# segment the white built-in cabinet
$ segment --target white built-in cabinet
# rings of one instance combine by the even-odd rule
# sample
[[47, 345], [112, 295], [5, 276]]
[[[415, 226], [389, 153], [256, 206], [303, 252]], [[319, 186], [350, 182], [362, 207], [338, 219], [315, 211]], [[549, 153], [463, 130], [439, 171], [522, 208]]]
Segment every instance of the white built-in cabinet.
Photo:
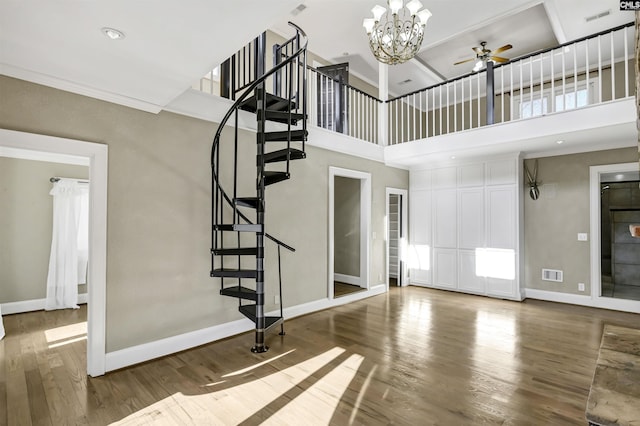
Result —
[[445, 167], [417, 168], [410, 170], [409, 222], [410, 226], [410, 284], [518, 300], [523, 298], [519, 284], [521, 244], [520, 232], [521, 218], [520, 180], [521, 160], [517, 157], [489, 159], [481, 162], [449, 165]]

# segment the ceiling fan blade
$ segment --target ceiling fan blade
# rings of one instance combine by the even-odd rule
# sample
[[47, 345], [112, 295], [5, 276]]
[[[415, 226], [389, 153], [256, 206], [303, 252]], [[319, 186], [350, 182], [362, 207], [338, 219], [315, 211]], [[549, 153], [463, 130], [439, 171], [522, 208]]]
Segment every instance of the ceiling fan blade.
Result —
[[457, 65], [469, 62], [477, 59], [475, 58], [471, 58], [469, 59], [460, 61], [453, 64], [453, 65]]
[[478, 54], [481, 55], [483, 54], [483, 49], [479, 47], [473, 47], [472, 50]]
[[511, 44], [508, 44], [496, 49], [491, 53], [496, 54], [497, 54], [510, 49], [513, 47]]
[[494, 56], [490, 56], [490, 59], [496, 62], [502, 63], [510, 61], [509, 60], [509, 59], [502, 57]]

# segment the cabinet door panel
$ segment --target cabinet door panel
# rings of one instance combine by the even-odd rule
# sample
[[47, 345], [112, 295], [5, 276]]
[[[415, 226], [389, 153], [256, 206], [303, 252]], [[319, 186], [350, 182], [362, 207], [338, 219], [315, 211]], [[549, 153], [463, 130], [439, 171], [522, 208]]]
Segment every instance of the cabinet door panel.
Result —
[[456, 188], [457, 168], [455, 167], [446, 167], [448, 168], [434, 169], [432, 175], [432, 183], [434, 189], [439, 188]]
[[487, 278], [486, 281], [487, 294], [491, 296], [499, 296], [511, 298], [516, 297], [515, 280], [510, 280], [494, 278]]
[[458, 244], [459, 248], [473, 249], [483, 247], [485, 243], [485, 234], [484, 230], [485, 226], [484, 205], [484, 191], [481, 187], [477, 189], [470, 189], [460, 190], [458, 194], [459, 198], [458, 209], [459, 209]]
[[486, 177], [487, 185], [503, 185], [516, 183], [516, 175], [517, 169], [515, 160], [509, 159], [511, 160], [502, 160], [487, 162], [486, 167]]
[[431, 200], [431, 191], [425, 190], [415, 190], [410, 193], [409, 204], [410, 218], [409, 216], [410, 230], [410, 240], [411, 244], [431, 244], [431, 213], [432, 209]]
[[456, 248], [457, 244], [457, 194], [456, 190], [440, 190], [434, 192], [434, 247]]
[[487, 214], [488, 218], [487, 241], [487, 247], [494, 248], [516, 249], [516, 206], [515, 189], [511, 186], [507, 187], [487, 188]]
[[458, 168], [458, 187], [475, 187], [484, 186], [484, 164], [475, 164], [462, 166]]
[[485, 278], [477, 276], [476, 271], [476, 257], [474, 251], [466, 250], [460, 250], [458, 256], [458, 288], [465, 291], [480, 294], [485, 294]]
[[434, 284], [439, 287], [455, 289], [457, 286], [457, 250], [453, 249], [434, 249]]

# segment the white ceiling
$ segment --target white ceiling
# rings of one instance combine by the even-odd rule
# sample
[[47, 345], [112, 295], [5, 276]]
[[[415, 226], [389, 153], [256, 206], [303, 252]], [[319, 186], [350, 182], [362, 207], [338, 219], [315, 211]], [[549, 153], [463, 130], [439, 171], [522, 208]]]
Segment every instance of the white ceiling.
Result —
[[[633, 12], [619, 11], [619, 0], [420, 0], [432, 13], [418, 58], [401, 65], [391, 66], [389, 72], [389, 89], [392, 94], [398, 95], [439, 83], [442, 79], [437, 75], [452, 78], [469, 73], [474, 63], [453, 66], [454, 62], [475, 56], [471, 48], [486, 40], [489, 48], [495, 49], [510, 42], [514, 48], [499, 55], [510, 59], [586, 36], [633, 21]], [[300, 0], [307, 8], [296, 16], [286, 17], [302, 27], [309, 36], [311, 51], [333, 62], [350, 62], [350, 71], [357, 76], [377, 85], [378, 73], [378, 64], [370, 51], [366, 34], [361, 25], [363, 18], [371, 16], [371, 8], [377, 4], [385, 5], [385, 0]], [[610, 15], [587, 23], [585, 18], [609, 10]], [[284, 19], [273, 28], [280, 32], [287, 27]], [[412, 82], [400, 84], [408, 79]]]
[[[366, 80], [377, 84], [378, 65], [370, 52], [361, 19], [369, 16], [371, 7], [384, 0], [214, 0], [152, 1], [133, 0], [91, 1], [65, 0], [1, 0], [0, 5], [0, 73], [150, 111], [157, 112], [185, 91], [204, 74], [266, 28], [290, 34], [286, 22], [290, 20], [301, 26], [309, 36], [309, 50], [332, 62], [350, 62], [350, 71]], [[448, 77], [466, 74], [473, 65], [451, 66], [454, 62], [473, 55], [471, 48], [485, 39], [493, 49], [510, 42], [514, 48], [500, 55], [510, 58], [632, 21], [633, 12], [620, 12], [618, 0], [421, 0], [432, 12], [419, 59], [390, 69], [390, 92], [401, 94], [439, 82], [438, 74]], [[124, 40], [110, 41], [99, 30], [105, 26], [117, 28], [127, 34]], [[584, 18], [608, 10], [612, 11], [609, 16], [587, 23]], [[301, 2], [307, 7], [295, 16], [291, 13]], [[408, 79], [411, 83], [397, 84]]]

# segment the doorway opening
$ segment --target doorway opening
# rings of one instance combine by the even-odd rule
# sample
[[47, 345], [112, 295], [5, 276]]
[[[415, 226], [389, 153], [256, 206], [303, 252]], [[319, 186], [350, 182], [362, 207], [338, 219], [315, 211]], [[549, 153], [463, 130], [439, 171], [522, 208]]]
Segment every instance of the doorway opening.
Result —
[[369, 290], [369, 260], [371, 201], [371, 175], [367, 173], [334, 167], [330, 167], [329, 174], [329, 266], [328, 293], [330, 299]]
[[640, 239], [632, 237], [629, 225], [640, 223], [640, 174], [638, 162], [590, 167], [591, 233], [591, 295], [597, 306], [613, 309], [640, 311]]
[[386, 236], [385, 234], [387, 259], [386, 272], [387, 272], [386, 281], [388, 287], [397, 286], [404, 286], [408, 285], [408, 270], [404, 260], [407, 241], [407, 204], [408, 191], [406, 190], [391, 188], [386, 188]]
[[107, 154], [107, 145], [22, 132], [0, 129], [0, 156], [14, 158], [37, 158], [50, 161], [74, 164], [80, 162], [89, 166], [89, 237], [88, 250], [90, 259], [87, 275], [87, 302], [90, 307], [87, 314], [87, 374], [91, 376], [103, 375], [106, 370], [106, 343], [105, 336], [106, 296], [106, 242]]

